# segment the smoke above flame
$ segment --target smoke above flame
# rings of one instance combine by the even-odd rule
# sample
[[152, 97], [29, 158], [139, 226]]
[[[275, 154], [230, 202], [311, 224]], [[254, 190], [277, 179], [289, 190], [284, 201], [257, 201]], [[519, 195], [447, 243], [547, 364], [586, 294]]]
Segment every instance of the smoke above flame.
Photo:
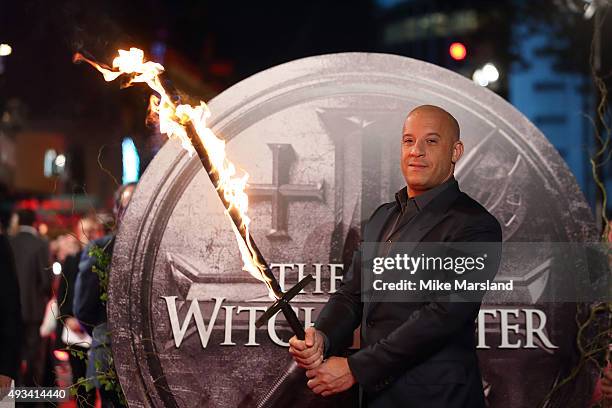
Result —
[[[178, 139], [183, 147], [193, 156], [195, 150], [186, 131], [186, 124], [191, 123], [208, 154], [214, 171], [218, 173], [218, 182], [216, 187], [230, 205], [226, 210], [226, 215], [233, 208], [238, 211], [242, 224], [238, 227], [232, 222], [233, 230], [236, 236], [245, 270], [257, 279], [267, 284], [271, 298], [277, 299], [269, 281], [262, 272], [265, 267], [258, 260], [253, 249], [249, 232], [250, 219], [247, 214], [248, 206], [248, 196], [245, 191], [249, 174], [237, 175], [236, 166], [226, 158], [225, 141], [217, 137], [207, 125], [207, 121], [211, 114], [206, 104], [201, 101], [199, 105], [175, 104], [164, 88], [160, 76], [165, 70], [161, 64], [145, 60], [143, 51], [137, 48], [130, 48], [129, 51], [118, 49], [118, 55], [113, 61], [111, 67], [104, 66], [78, 53], [74, 54], [73, 62], [87, 62], [100, 72], [108, 83], [124, 75], [129, 79], [124, 86], [129, 86], [135, 83], [145, 83], [158, 94], [151, 95], [149, 108], [152, 115], [157, 116], [160, 132], [165, 134], [171, 139]], [[246, 232], [246, 243], [237, 228], [244, 228]]]

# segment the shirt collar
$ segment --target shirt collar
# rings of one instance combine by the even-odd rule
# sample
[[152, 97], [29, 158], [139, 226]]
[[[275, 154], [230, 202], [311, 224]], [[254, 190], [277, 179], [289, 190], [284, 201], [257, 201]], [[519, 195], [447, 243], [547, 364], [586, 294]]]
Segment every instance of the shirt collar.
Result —
[[25, 225], [21, 225], [20, 227], [19, 225], [19, 232], [22, 232], [29, 233], [35, 236], [38, 236], [38, 232], [35, 227]]
[[449, 179], [441, 184], [415, 197], [408, 197], [407, 186], [398, 191], [395, 195], [397, 205], [402, 212], [405, 210], [409, 200], [413, 200], [416, 205], [417, 210], [420, 211], [424, 209], [432, 200], [452, 185], [458, 183], [452, 175]]

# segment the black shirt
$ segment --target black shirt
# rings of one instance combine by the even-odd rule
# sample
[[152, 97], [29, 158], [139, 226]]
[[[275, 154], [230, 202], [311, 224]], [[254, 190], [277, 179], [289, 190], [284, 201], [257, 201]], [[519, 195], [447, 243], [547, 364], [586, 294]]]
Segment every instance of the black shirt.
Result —
[[416, 216], [436, 197], [451, 186], [458, 183], [452, 175], [447, 181], [415, 197], [408, 197], [407, 187], [404, 187], [395, 194], [396, 206], [392, 214], [386, 224], [380, 237], [381, 241], [391, 242], [396, 232], [409, 222]]

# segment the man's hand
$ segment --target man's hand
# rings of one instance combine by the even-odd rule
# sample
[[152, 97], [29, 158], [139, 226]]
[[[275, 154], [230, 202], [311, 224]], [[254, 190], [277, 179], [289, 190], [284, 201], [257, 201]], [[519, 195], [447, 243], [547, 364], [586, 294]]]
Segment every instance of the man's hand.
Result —
[[601, 388], [603, 395], [603, 400], [612, 400], [612, 366], [608, 365], [604, 370], [603, 375], [601, 382]]
[[9, 377], [4, 375], [0, 375], [0, 399], [2, 399], [7, 395], [10, 390], [11, 382], [12, 384], [12, 379]]
[[298, 365], [308, 370], [316, 368], [323, 362], [324, 344], [324, 340], [322, 335], [319, 331], [312, 327], [310, 327], [305, 330], [305, 340], [298, 340], [296, 336], [293, 336], [289, 341], [290, 346], [289, 351]]
[[307, 386], [315, 393], [323, 396], [327, 396], [342, 392], [348, 389], [356, 383], [356, 381], [349, 367], [347, 358], [335, 357], [331, 357], [318, 367], [307, 371], [306, 374], [309, 379]]

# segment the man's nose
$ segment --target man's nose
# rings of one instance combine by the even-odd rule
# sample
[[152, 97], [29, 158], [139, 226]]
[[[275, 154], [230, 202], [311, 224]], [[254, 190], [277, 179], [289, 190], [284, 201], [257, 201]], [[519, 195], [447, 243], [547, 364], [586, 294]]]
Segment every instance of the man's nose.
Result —
[[425, 151], [423, 142], [421, 140], [417, 140], [411, 147], [409, 151], [409, 155], [411, 156], [418, 157], [423, 156], [425, 155]]

